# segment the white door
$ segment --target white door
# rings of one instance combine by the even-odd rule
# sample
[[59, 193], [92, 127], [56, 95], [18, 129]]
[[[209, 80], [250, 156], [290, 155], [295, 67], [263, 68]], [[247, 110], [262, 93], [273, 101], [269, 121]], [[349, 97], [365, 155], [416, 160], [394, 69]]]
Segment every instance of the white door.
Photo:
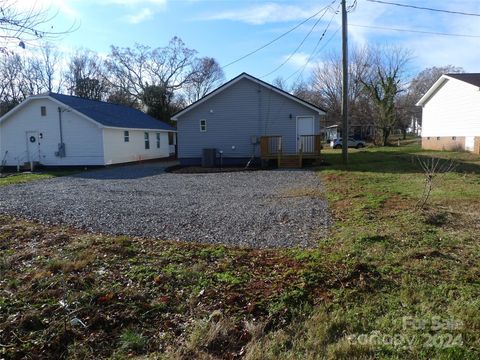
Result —
[[304, 135], [314, 135], [314, 117], [312, 116], [301, 116], [297, 117], [297, 149], [300, 149], [301, 144], [302, 144], [301, 140], [301, 136]]
[[26, 147], [27, 151], [26, 156], [26, 162], [31, 162], [38, 161], [40, 160], [39, 151], [40, 153], [39, 144], [39, 139], [38, 132], [36, 131], [27, 131], [26, 134], [26, 142], [27, 146]]
[[465, 150], [470, 151], [474, 151], [475, 141], [475, 137], [473, 136], [466, 136], [465, 139]]

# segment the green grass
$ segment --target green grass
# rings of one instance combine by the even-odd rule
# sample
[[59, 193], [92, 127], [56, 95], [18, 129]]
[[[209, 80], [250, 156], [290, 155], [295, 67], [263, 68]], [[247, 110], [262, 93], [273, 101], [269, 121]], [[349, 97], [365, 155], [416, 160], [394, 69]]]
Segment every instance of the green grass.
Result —
[[[334, 263], [341, 264], [348, 274], [340, 287], [331, 289], [331, 301], [312, 310], [312, 315], [285, 328], [269, 334], [251, 347], [249, 358], [284, 359], [307, 357], [320, 358], [371, 358], [394, 359], [409, 358], [474, 359], [479, 357], [480, 303], [480, 246], [479, 242], [480, 216], [480, 157], [468, 153], [424, 152], [414, 145], [400, 148], [376, 148], [360, 151], [351, 151], [349, 166], [342, 165], [339, 151], [325, 151], [326, 166], [319, 172], [327, 188], [327, 195], [336, 222], [330, 235], [316, 250], [297, 253], [297, 257], [311, 260], [312, 265]], [[417, 156], [432, 156], [459, 161], [455, 171], [436, 181], [427, 209], [419, 210], [415, 206], [422, 194], [424, 178], [416, 160]], [[375, 339], [397, 336], [397, 345], [384, 341], [365, 343], [358, 341], [360, 333], [365, 338], [376, 334]], [[425, 321], [426, 325], [423, 329], [404, 328], [402, 320], [410, 317]], [[438, 329], [433, 326], [438, 319], [443, 323], [452, 320], [462, 325], [454, 329], [443, 328]], [[404, 346], [409, 338], [412, 345]]]
[[[466, 153], [421, 151], [413, 142], [403, 147], [372, 148], [350, 151], [350, 165], [343, 166], [340, 151], [327, 150], [323, 153], [328, 164], [317, 169], [327, 191], [292, 187], [286, 195], [327, 197], [334, 222], [327, 236], [321, 239], [316, 249], [254, 250], [165, 242], [152, 239], [97, 235], [0, 216], [0, 333], [0, 357], [101, 358], [163, 358], [330, 359], [479, 359], [480, 352], [480, 157]], [[457, 160], [455, 171], [437, 179], [431, 197], [424, 210], [415, 207], [423, 192], [424, 176], [415, 160], [419, 156], [432, 156]], [[83, 321], [88, 328], [70, 325], [70, 312]], [[61, 299], [69, 304], [68, 312], [58, 304]], [[417, 327], [410, 326], [412, 319], [417, 320]]]
[[0, 178], [0, 186], [19, 184], [40, 180], [63, 176], [71, 175], [76, 171], [66, 170], [59, 170], [57, 171], [49, 171], [34, 173], [24, 173], [6, 174], [8, 175]]

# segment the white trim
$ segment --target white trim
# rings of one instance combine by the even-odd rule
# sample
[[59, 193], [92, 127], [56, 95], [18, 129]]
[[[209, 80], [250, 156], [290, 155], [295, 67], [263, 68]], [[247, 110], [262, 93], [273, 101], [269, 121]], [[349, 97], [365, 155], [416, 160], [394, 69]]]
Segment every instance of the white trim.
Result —
[[307, 107], [315, 111], [320, 115], [326, 115], [325, 112], [306, 102], [273, 86], [263, 82], [248, 74], [243, 73], [232, 80], [231, 80], [205, 96], [201, 99], [179, 112], [172, 116], [172, 120], [178, 120], [178, 118], [216, 95], [227, 89], [238, 82], [243, 79], [248, 79], [266, 88], [286, 97]]
[[[207, 132], [207, 120], [205, 119], [200, 119], [199, 122], [199, 128], [200, 132]], [[202, 122], [204, 122], [204, 126], [203, 124], [204, 129], [202, 129]]]
[[301, 118], [310, 118], [312, 123], [312, 132], [314, 132], [310, 135], [315, 135], [315, 116], [311, 115], [299, 115], [301, 116], [296, 116], [296, 151], [300, 150], [299, 149], [299, 145], [298, 140], [299, 142], [298, 125], [298, 120]]
[[442, 75], [432, 86], [425, 94], [416, 104], [416, 106], [421, 106], [423, 107], [438, 90], [445, 84], [449, 81], [452, 80], [459, 81], [465, 84], [470, 85], [478, 89], [479, 89], [479, 87], [470, 83], [469, 82], [446, 75]]
[[444, 75], [442, 75], [422, 97], [416, 104], [416, 106], [424, 106], [435, 92], [449, 80], [450, 78]]
[[91, 118], [60, 101], [50, 96], [42, 95], [34, 95], [29, 97], [10, 111], [0, 118], [0, 124], [12, 115], [30, 103], [31, 101], [39, 99], [47, 99], [53, 101], [53, 102], [66, 108], [77, 115], [82, 117], [93, 123], [99, 127], [104, 128], [105, 126]]

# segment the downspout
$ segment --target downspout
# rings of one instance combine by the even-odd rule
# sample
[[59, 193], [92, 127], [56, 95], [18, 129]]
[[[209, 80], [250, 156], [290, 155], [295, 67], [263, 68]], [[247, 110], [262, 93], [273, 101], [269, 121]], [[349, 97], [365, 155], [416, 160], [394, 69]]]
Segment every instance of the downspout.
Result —
[[62, 111], [60, 107], [58, 107], [59, 120], [59, 124], [60, 140], [60, 144], [63, 144], [63, 136], [62, 119], [62, 115], [61, 117]]
[[58, 146], [58, 151], [54, 154], [57, 156], [61, 158], [65, 157], [66, 155], [65, 145], [63, 139], [63, 134], [62, 115], [62, 111], [61, 107], [58, 107], [59, 121], [59, 128], [60, 138], [60, 142]]

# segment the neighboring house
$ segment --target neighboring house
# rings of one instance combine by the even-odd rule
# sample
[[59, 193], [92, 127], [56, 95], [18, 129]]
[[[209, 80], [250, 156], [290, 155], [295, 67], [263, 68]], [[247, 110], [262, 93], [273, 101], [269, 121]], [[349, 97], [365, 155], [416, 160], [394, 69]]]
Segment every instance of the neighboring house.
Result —
[[326, 115], [325, 111], [278, 88], [245, 73], [236, 77], [176, 114], [171, 118], [177, 121], [178, 141], [178, 157], [182, 165], [190, 165], [201, 164], [205, 149], [216, 149], [211, 151], [217, 163], [221, 160], [225, 164], [245, 165], [251, 159], [282, 159], [283, 164], [297, 157], [305, 158], [318, 156], [320, 151], [320, 118]]
[[157, 120], [138, 110], [124, 106], [72, 96], [51, 93], [47, 95], [31, 96], [0, 118], [0, 160], [3, 160], [6, 166], [21, 166], [25, 164], [38, 164], [48, 166], [65, 166], [106, 165], [166, 157], [172, 153], [168, 134], [176, 132], [173, 127], [161, 121]]
[[436, 150], [466, 150], [480, 154], [480, 73], [466, 73], [462, 74], [443, 74], [419, 101], [417, 105], [422, 107], [422, 148]]

